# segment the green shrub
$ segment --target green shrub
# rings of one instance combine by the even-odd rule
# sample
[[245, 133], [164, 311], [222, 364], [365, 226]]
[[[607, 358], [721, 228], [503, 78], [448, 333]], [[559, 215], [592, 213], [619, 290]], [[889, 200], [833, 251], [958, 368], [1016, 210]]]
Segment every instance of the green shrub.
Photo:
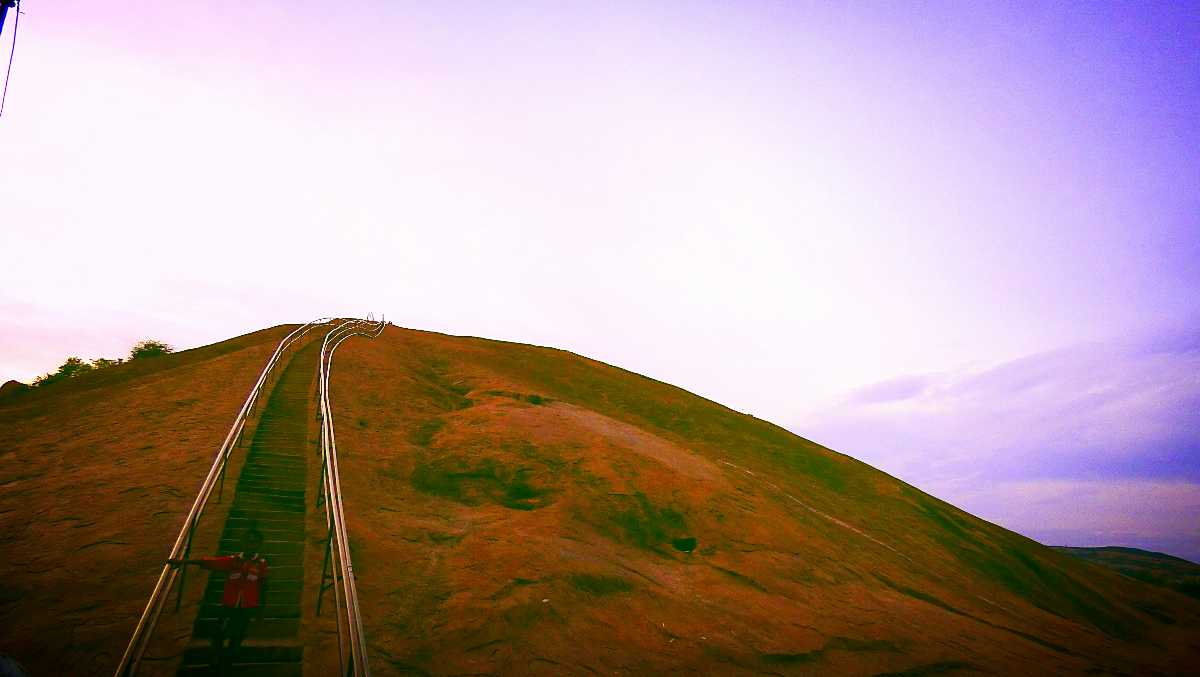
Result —
[[33, 386], [42, 386], [76, 377], [81, 374], [89, 372], [95, 369], [92, 364], [86, 362], [80, 358], [72, 356], [67, 358], [65, 362], [59, 367], [57, 371], [40, 376], [34, 380]]
[[174, 348], [164, 342], [151, 339], [147, 339], [138, 342], [131, 348], [129, 360], [134, 360], [149, 357], [155, 357], [167, 354], [173, 352]]

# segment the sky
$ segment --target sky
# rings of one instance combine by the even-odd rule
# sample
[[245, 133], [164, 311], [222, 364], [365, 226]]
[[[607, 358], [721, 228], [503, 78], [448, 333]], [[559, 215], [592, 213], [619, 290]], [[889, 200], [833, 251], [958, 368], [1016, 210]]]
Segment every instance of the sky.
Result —
[[376, 0], [209, 3], [171, 1], [107, 3], [25, 0], [0, 140], [0, 377], [30, 380], [67, 357], [118, 356], [146, 336], [189, 348], [283, 322], [376, 312], [403, 326], [561, 347], [678, 385], [855, 456], [982, 517], [1047, 542], [1075, 545], [1130, 544], [1200, 559], [1200, 86], [1200, 6], [1193, 3], [798, 3], [794, 2], [412, 3]]

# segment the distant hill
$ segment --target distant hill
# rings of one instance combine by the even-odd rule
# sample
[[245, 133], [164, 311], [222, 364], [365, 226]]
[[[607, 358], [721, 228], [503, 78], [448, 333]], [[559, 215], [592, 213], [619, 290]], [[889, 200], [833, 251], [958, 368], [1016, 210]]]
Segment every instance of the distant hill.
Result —
[[[344, 504], [374, 674], [910, 674], [1185, 674], [1200, 661], [1200, 602], [1092, 564], [981, 520], [859, 461], [671, 385], [561, 350], [390, 327], [376, 340], [352, 339], [339, 348], [331, 378]], [[286, 327], [278, 327], [212, 346], [118, 367], [0, 400], [0, 651], [15, 657], [36, 674], [111, 674], [171, 541], [242, 399]], [[194, 611], [163, 616], [187, 637]], [[322, 531], [316, 530], [306, 555], [320, 572]]]
[[1166, 554], [1127, 547], [1079, 547], [1053, 546], [1055, 550], [1110, 568], [1132, 578], [1155, 585], [1170, 588], [1200, 600], [1200, 564]]
[[30, 386], [24, 383], [14, 380], [10, 380], [1, 385], [0, 386], [0, 399], [7, 397], [16, 395], [17, 393], [24, 392], [30, 389]]

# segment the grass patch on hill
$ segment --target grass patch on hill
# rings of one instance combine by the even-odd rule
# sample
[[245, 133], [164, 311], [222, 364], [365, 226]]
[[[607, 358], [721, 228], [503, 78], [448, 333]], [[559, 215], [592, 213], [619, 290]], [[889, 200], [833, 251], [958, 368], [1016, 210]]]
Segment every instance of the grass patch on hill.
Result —
[[428, 447], [436, 435], [445, 425], [445, 421], [439, 417], [422, 422], [409, 435], [409, 441], [416, 446]]
[[653, 550], [676, 539], [683, 541], [688, 537], [685, 515], [669, 506], [656, 506], [642, 491], [631, 495], [613, 496], [597, 506], [595, 514], [587, 517], [599, 520], [599, 528], [602, 533], [644, 549]]
[[535, 405], [543, 405], [552, 401], [551, 399], [538, 394], [525, 394], [516, 392], [500, 390], [487, 390], [484, 394], [492, 396], [508, 398], [529, 403]]
[[501, 463], [492, 459], [482, 459], [473, 463], [461, 458], [447, 458], [418, 464], [411, 476], [411, 484], [417, 490], [428, 495], [440, 497], [466, 505], [480, 505], [486, 503], [498, 503], [508, 508], [518, 510], [534, 510], [550, 504], [553, 499], [553, 491], [534, 482], [533, 469], [524, 467], [511, 470]]
[[612, 576], [585, 574], [573, 574], [568, 578], [571, 585], [577, 589], [595, 596], [606, 596], [630, 591], [634, 588], [627, 580], [619, 577]]

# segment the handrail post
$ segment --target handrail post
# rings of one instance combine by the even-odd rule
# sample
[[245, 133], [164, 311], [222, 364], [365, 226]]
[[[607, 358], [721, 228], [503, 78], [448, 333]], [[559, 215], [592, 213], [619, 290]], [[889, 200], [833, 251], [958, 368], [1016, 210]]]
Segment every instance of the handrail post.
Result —
[[217, 501], [218, 503], [222, 502], [223, 496], [223, 488], [225, 480], [226, 470], [228, 463], [228, 451], [223, 456], [222, 464], [220, 474], [220, 480]]
[[318, 598], [316, 608], [316, 615], [320, 616], [322, 605], [324, 591], [327, 589], [326, 580], [330, 578], [329, 572], [329, 568], [331, 553], [331, 544], [333, 536], [332, 526], [328, 531], [325, 541], [325, 550], [323, 559], [322, 576], [319, 586]]
[[[176, 598], [175, 611], [179, 611], [186, 584], [187, 570], [186, 566], [182, 566], [178, 579], [179, 581]], [[190, 554], [193, 538], [199, 517], [198, 513], [192, 520], [188, 530], [187, 539], [182, 558], [186, 560]]]

